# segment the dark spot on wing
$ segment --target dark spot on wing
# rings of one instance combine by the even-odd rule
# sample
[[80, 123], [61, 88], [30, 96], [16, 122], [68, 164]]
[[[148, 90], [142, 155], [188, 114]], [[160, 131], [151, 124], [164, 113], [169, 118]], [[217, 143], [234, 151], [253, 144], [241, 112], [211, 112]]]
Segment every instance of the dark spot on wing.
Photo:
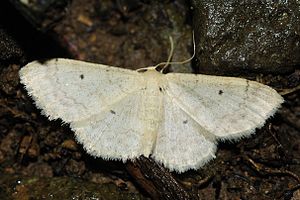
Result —
[[218, 94], [221, 95], [224, 93], [223, 90], [219, 90]]
[[183, 124], [187, 124], [188, 122], [188, 120], [184, 120], [183, 123]]
[[159, 86], [159, 91], [162, 92], [162, 88], [160, 87]]
[[80, 76], [80, 79], [84, 79], [84, 75], [82, 73]]
[[113, 110], [111, 110], [109, 111], [113, 114], [115, 114], [117, 113]]

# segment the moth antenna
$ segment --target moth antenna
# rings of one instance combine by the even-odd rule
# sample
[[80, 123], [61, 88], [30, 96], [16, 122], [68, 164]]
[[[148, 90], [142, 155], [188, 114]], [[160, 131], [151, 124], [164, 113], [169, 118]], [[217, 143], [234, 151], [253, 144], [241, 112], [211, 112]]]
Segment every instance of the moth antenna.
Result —
[[169, 36], [170, 46], [170, 50], [169, 55], [167, 61], [160, 71], [161, 72], [165, 71], [163, 70], [166, 69], [169, 65], [173, 56], [174, 48], [174, 44], [172, 36]]
[[165, 62], [160, 63], [154, 66], [154, 68], [156, 68], [162, 65], [164, 65], [160, 71], [162, 74], [166, 68], [170, 65], [179, 65], [184, 64], [189, 62], [194, 58], [195, 54], [195, 47], [196, 49], [195, 42], [194, 31], [192, 32], [193, 44], [193, 55], [189, 58], [183, 61], [179, 61], [171, 62], [172, 56], [173, 56], [174, 46], [173, 39], [170, 35], [169, 37], [170, 43], [170, 52], [168, 58], [169, 59]]

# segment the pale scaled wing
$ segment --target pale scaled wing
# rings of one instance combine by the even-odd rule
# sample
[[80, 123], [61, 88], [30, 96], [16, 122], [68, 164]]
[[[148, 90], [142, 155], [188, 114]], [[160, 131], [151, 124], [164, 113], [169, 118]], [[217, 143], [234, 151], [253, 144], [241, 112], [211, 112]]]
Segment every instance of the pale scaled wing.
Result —
[[29, 93], [33, 98], [38, 108], [42, 109], [42, 112], [51, 119], [61, 118], [66, 123], [82, 120], [94, 115], [108, 108], [110, 104], [119, 101], [139, 89], [141, 80], [139, 74], [135, 71], [80, 61], [67, 59], [53, 59], [43, 63], [35, 61], [28, 64], [20, 70], [20, 79], [22, 84], [24, 84]]
[[146, 95], [145, 90], [127, 96], [120, 101], [110, 106], [110, 109], [101, 112], [82, 121], [71, 123], [72, 130], [74, 130], [77, 140], [82, 143], [89, 154], [106, 159], [121, 159], [124, 161], [138, 157], [141, 155], [149, 156], [152, 150], [155, 138], [155, 134], [152, 134], [146, 130], [147, 122], [142, 119], [146, 108]]
[[239, 78], [188, 74], [170, 73], [166, 75], [166, 94], [189, 116], [205, 130], [221, 139], [234, 139], [249, 135], [254, 132], [255, 128], [259, 128], [263, 126], [267, 118], [271, 117], [283, 101], [283, 98], [272, 88], [254, 81], [250, 81], [245, 79]]
[[215, 157], [216, 146], [214, 142], [215, 140], [214, 136], [210, 134], [205, 130], [186, 112], [182, 109], [176, 98], [165, 95], [164, 98], [163, 109], [164, 117], [159, 129], [154, 150], [152, 156], [156, 160], [161, 163], [172, 171], [183, 172], [189, 169], [197, 169], [202, 166], [211, 159]]
[[20, 74], [21, 81], [35, 101], [36, 105], [51, 119], [61, 118], [65, 122], [69, 123], [78, 140], [90, 154], [107, 159], [121, 159], [123, 160], [135, 158], [141, 155], [149, 156], [153, 147], [155, 135], [149, 134], [145, 128], [146, 126], [144, 119], [144, 114], [147, 107], [146, 102], [148, 94], [145, 85], [144, 77], [136, 71], [129, 70], [98, 64], [94, 64], [80, 61], [65, 59], [54, 59], [45, 63], [33, 62], [21, 69]]

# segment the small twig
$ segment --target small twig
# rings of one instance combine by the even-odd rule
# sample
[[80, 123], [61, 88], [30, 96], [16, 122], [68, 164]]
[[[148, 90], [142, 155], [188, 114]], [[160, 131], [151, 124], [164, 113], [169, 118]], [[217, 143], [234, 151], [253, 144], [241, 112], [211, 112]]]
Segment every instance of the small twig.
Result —
[[272, 123], [269, 123], [268, 129], [270, 134], [271, 134], [273, 138], [278, 145], [278, 149], [279, 147], [282, 151], [284, 149], [283, 146], [276, 136], [272, 129]]
[[299, 90], [300, 90], [300, 85], [297, 86], [293, 88], [288, 89], [284, 89], [278, 90], [278, 93], [283, 96], [293, 93]]
[[300, 180], [299, 176], [292, 172], [287, 170], [276, 170], [268, 168], [265, 167], [260, 164], [257, 163], [250, 158], [251, 157], [245, 156], [245, 159], [251, 164], [252, 168], [260, 174], [264, 176], [269, 175], [285, 175], [289, 176], [293, 178], [300, 184]]
[[188, 193], [174, 178], [169, 171], [160, 165], [156, 163], [153, 159], [142, 156], [137, 159], [138, 160], [132, 161], [127, 161], [126, 166], [128, 171], [140, 186], [154, 199], [160, 199], [171, 200], [176, 199], [180, 200], [193, 199], [199, 199], [194, 196]]

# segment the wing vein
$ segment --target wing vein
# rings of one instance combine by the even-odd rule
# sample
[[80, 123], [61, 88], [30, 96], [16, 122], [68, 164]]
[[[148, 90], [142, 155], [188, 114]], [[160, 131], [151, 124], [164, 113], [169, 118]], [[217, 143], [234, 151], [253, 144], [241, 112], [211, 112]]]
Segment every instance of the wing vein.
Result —
[[175, 96], [171, 94], [171, 92], [167, 90], [167, 92], [166, 93], [169, 98], [171, 98], [171, 101], [175, 100], [174, 101], [174, 103], [185, 113], [192, 119], [203, 129], [208, 132], [210, 132], [205, 128], [204, 128], [194, 115], [190, 113], [187, 109], [184, 108], [183, 103], [179, 102]]

